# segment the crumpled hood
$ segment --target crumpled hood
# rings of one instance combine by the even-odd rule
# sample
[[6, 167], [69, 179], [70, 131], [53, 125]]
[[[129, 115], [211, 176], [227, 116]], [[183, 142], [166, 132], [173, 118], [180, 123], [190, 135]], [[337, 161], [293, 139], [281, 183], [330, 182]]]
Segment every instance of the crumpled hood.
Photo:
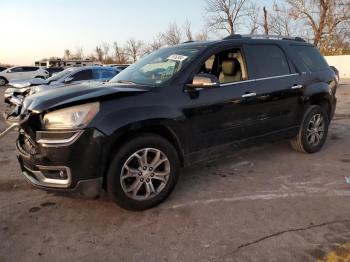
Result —
[[9, 86], [10, 85], [16, 88], [20, 88], [32, 86], [41, 85], [49, 84], [49, 81], [45, 79], [37, 78], [31, 78], [33, 79], [21, 80], [13, 80], [9, 82]]
[[107, 83], [92, 83], [88, 84], [84, 84], [64, 87], [51, 90], [28, 96], [23, 103], [23, 107], [20, 114], [23, 116], [30, 112], [40, 113], [44, 111], [53, 109], [59, 107], [70, 106], [70, 105], [82, 103], [86, 101], [97, 101], [103, 99], [107, 99], [110, 97], [133, 95], [138, 93], [150, 91], [151, 87], [131, 84]]

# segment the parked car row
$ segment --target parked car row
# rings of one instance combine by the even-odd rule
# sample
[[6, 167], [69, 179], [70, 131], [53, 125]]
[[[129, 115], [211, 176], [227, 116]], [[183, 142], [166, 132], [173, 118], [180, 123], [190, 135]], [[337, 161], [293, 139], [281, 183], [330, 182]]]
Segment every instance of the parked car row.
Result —
[[79, 84], [85, 82], [104, 82], [108, 81], [120, 72], [119, 70], [111, 67], [89, 66], [85, 66], [83, 67], [75, 67], [66, 69], [52, 76], [47, 79], [35, 78], [24, 80], [11, 81], [9, 84], [12, 86], [6, 89], [4, 97], [8, 107], [5, 113], [5, 117], [9, 122], [16, 121], [16, 117], [20, 111], [24, 100], [27, 96], [44, 91]]
[[[17, 143], [18, 159], [24, 176], [34, 185], [41, 189], [67, 192], [76, 191], [91, 197], [97, 196], [104, 188], [111, 198], [122, 207], [133, 210], [141, 210], [153, 207], [165, 199], [174, 188], [178, 179], [180, 168], [227, 154], [229, 150], [279, 138], [290, 139], [293, 149], [305, 153], [315, 153], [321, 149], [327, 138], [328, 128], [335, 111], [338, 82], [335, 74], [317, 49], [300, 38], [234, 35], [218, 41], [200, 42], [190, 42], [158, 50], [140, 60], [104, 83], [77, 84], [61, 88], [47, 88], [42, 85], [30, 87], [34, 92], [24, 99], [20, 110], [16, 111], [18, 122], [11, 128], [20, 128]], [[58, 85], [74, 81], [73, 71], [67, 70], [56, 76]], [[95, 68], [91, 68], [89, 75], [94, 75]], [[46, 91], [35, 93], [36, 89]], [[85, 75], [82, 71], [74, 73]]]

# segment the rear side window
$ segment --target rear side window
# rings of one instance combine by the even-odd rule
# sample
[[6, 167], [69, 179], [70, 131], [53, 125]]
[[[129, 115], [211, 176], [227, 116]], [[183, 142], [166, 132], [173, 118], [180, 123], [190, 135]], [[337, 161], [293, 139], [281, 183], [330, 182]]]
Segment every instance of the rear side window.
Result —
[[250, 78], [261, 78], [277, 76], [285, 75], [290, 74], [290, 69], [286, 58], [282, 50], [278, 46], [274, 45], [248, 45], [244, 48], [246, 49], [246, 55], [248, 62], [248, 69], [250, 73]]
[[78, 72], [71, 77], [73, 77], [73, 81], [74, 81], [91, 80], [92, 78], [92, 70], [88, 69], [90, 70], [83, 70]]
[[36, 67], [23, 67], [23, 71], [26, 72], [36, 71], [40, 68]]
[[291, 51], [293, 55], [296, 59], [297, 61], [301, 61], [311, 72], [321, 71], [327, 69], [328, 69], [329, 66], [324, 58], [315, 47], [311, 46], [293, 45], [295, 46], [289, 46], [291, 47]]

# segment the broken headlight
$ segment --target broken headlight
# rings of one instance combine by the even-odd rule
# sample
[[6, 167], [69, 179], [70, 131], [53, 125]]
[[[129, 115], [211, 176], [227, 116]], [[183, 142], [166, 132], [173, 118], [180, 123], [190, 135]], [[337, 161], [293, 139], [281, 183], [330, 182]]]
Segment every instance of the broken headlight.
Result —
[[99, 111], [100, 105], [97, 101], [93, 103], [90, 103], [71, 107], [62, 109], [45, 114], [43, 118], [43, 123], [46, 130], [74, 129], [80, 128], [84, 128], [85, 126], [89, 124]]

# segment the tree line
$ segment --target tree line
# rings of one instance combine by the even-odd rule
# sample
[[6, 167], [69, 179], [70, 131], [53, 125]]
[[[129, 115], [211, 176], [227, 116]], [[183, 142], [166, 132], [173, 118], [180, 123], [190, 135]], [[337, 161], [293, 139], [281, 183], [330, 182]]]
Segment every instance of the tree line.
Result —
[[203, 14], [205, 22], [202, 32], [193, 33], [190, 21], [186, 20], [182, 26], [175, 23], [170, 23], [165, 31], [157, 34], [150, 43], [137, 39], [131, 38], [122, 44], [116, 41], [112, 44], [104, 42], [96, 47], [93, 52], [85, 56], [83, 48], [79, 46], [73, 53], [69, 49], [64, 50], [64, 58], [69, 59], [80, 59], [87, 58], [100, 61], [104, 63], [115, 63], [122, 64], [135, 62], [141, 57], [162, 47], [174, 45], [187, 41], [202, 41], [220, 38], [227, 35], [233, 35], [237, 33], [247, 34], [268, 34], [290, 36], [300, 36], [317, 46], [324, 55], [333, 55], [350, 54], [350, 0], [283, 0], [276, 2], [269, 8], [253, 0], [204, 0], [205, 4]]

